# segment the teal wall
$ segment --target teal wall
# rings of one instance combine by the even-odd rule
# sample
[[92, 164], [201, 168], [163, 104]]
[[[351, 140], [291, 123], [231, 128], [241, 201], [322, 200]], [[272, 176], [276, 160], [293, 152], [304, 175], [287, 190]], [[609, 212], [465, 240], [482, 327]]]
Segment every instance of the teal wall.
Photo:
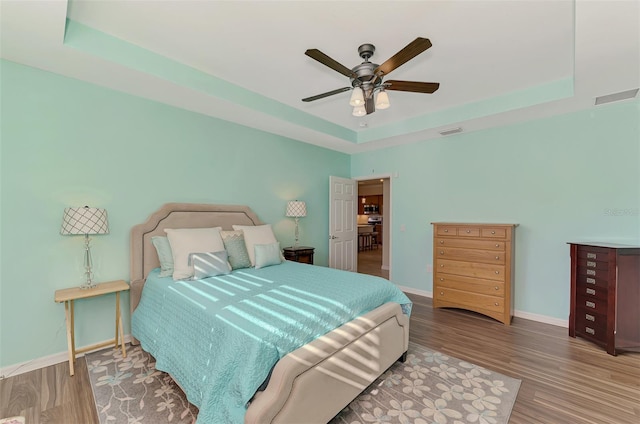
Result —
[[[92, 248], [96, 281], [129, 279], [129, 232], [132, 226], [145, 220], [149, 214], [166, 202], [191, 202], [245, 204], [250, 206], [264, 222], [272, 223], [278, 239], [286, 246], [293, 242], [294, 222], [284, 217], [287, 199], [306, 200], [309, 216], [300, 221], [300, 240], [316, 247], [316, 264], [326, 264], [328, 255], [328, 175], [348, 177], [350, 159], [347, 155], [132, 96], [6, 61], [0, 61], [1, 121], [0, 309], [0, 368], [67, 350], [63, 307], [53, 301], [55, 290], [79, 285], [82, 279], [83, 237], [59, 236], [64, 207], [89, 205], [108, 209], [110, 235], [93, 236]], [[76, 302], [76, 346], [84, 346], [113, 337], [114, 295]], [[125, 305], [125, 332], [129, 332], [129, 313]], [[128, 295], [122, 303], [128, 306]]]
[[515, 305], [518, 311], [566, 320], [569, 313], [569, 241], [606, 240], [634, 243], [640, 242], [640, 101], [627, 101], [584, 111], [505, 127], [440, 138], [419, 143], [354, 155], [351, 160], [351, 175], [355, 177], [377, 174], [399, 174], [392, 181], [392, 263], [392, 279], [396, 284], [428, 292], [432, 291], [432, 275], [427, 268], [432, 262], [432, 222], [440, 221], [517, 223], [516, 238]]

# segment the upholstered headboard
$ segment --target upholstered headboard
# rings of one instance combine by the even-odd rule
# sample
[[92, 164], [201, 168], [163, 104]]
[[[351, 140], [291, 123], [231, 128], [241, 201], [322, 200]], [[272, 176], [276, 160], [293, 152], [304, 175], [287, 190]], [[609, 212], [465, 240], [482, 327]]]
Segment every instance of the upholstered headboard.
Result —
[[261, 225], [262, 223], [257, 216], [248, 206], [238, 205], [197, 204], [185, 203], [167, 203], [151, 215], [144, 223], [136, 225], [131, 229], [131, 291], [130, 296], [131, 302], [130, 306], [132, 314], [138, 304], [146, 276], [153, 269], [159, 267], [159, 262], [157, 254], [150, 238], [157, 235], [166, 235], [164, 228], [192, 228], [221, 227], [225, 230], [231, 230], [233, 225]]

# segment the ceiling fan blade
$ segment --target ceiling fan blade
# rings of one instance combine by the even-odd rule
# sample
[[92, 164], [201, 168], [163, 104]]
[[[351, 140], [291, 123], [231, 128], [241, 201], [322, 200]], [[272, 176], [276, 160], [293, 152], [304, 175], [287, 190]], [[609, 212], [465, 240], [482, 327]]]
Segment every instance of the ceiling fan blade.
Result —
[[375, 104], [373, 96], [372, 96], [365, 98], [365, 109], [367, 114], [371, 114], [371, 113], [375, 112]]
[[352, 89], [352, 87], [346, 87], [342, 88], [331, 91], [314, 96], [302, 99], [303, 102], [309, 102], [313, 101], [330, 96], [344, 92]]
[[426, 82], [400, 81], [396, 80], [384, 81], [384, 83], [386, 90], [406, 91], [411, 92], [422, 93], [426, 93], [430, 94], [438, 90], [440, 83]]
[[375, 69], [374, 72], [377, 75], [386, 75], [395, 69], [399, 67], [419, 54], [425, 51], [432, 46], [432, 45], [429, 39], [418, 37], [397, 53]]
[[309, 49], [305, 51], [305, 55], [310, 57], [336, 71], [348, 77], [357, 78], [357, 75], [350, 69], [331, 58], [317, 49]]

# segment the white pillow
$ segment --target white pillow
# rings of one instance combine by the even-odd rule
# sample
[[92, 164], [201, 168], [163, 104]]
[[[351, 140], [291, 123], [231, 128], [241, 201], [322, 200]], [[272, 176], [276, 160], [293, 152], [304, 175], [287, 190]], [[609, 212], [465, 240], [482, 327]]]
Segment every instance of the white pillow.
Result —
[[212, 228], [165, 229], [171, 247], [174, 263], [173, 279], [177, 280], [189, 278], [194, 275], [194, 270], [193, 266], [189, 264], [189, 254], [194, 253], [215, 252], [224, 250], [224, 246], [220, 232], [222, 227], [216, 227]]
[[248, 255], [252, 266], [256, 265], [255, 256], [255, 245], [278, 243], [277, 242], [270, 223], [265, 225], [255, 226], [232, 225], [234, 230], [242, 230], [243, 232]]

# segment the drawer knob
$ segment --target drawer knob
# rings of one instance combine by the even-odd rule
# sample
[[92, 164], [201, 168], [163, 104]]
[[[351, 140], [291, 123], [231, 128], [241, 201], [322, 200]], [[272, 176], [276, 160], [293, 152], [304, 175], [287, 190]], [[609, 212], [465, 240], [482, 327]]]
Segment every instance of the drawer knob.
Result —
[[586, 306], [590, 308], [594, 308], [596, 307], [595, 303], [590, 301], [586, 301], [585, 304]]
[[495, 306], [499, 306], [499, 303], [497, 302], [494, 303]]
[[445, 279], [444, 278], [440, 278], [440, 281], [444, 281]]
[[470, 230], [466, 230], [466, 233], [470, 233]]
[[585, 314], [585, 318], [590, 321], [595, 322], [595, 316], [589, 314]]
[[597, 259], [597, 255], [594, 253], [587, 253], [587, 258], [590, 259]]
[[448, 231], [448, 229], [445, 229], [444, 232], [447, 233]]
[[495, 290], [499, 290], [499, 286], [495, 286], [494, 288]]
[[495, 274], [499, 274], [499, 271], [495, 271]]
[[501, 246], [498, 244], [496, 244], [495, 247], [498, 248]]
[[444, 264], [441, 264], [440, 267], [444, 267]]
[[596, 282], [594, 278], [586, 277], [586, 283], [591, 284], [595, 284]]
[[440, 244], [444, 244], [444, 241], [442, 240], [440, 240]]
[[442, 297], [444, 294], [444, 292], [441, 291], [440, 294]]
[[585, 327], [585, 332], [591, 334], [591, 335], [595, 335], [595, 330], [589, 327]]
[[500, 259], [499, 256], [496, 256], [495, 259], [498, 260]]
[[491, 234], [494, 235], [495, 235], [495, 231], [491, 231]]
[[444, 251], [440, 251], [440, 254], [443, 255], [444, 255]]
[[587, 294], [594, 295], [596, 294], [596, 291], [594, 289], [588, 288], [587, 287], [586, 292]]
[[592, 261], [587, 261], [587, 267], [592, 267], [592, 268], [597, 266], [597, 263]]

